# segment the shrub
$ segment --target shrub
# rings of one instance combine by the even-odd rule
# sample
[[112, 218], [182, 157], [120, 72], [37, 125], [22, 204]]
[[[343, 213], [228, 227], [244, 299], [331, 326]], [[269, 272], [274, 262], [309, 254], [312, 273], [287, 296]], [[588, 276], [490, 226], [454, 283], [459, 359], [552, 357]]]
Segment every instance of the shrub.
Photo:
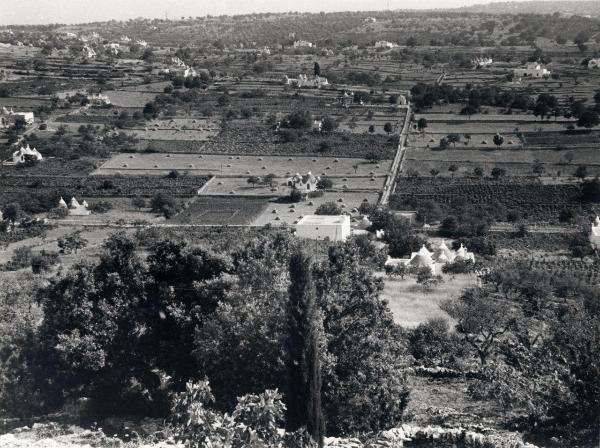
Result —
[[342, 211], [341, 207], [339, 206], [334, 202], [327, 202], [322, 204], [316, 209], [315, 214], [318, 215], [339, 215], [343, 212]]

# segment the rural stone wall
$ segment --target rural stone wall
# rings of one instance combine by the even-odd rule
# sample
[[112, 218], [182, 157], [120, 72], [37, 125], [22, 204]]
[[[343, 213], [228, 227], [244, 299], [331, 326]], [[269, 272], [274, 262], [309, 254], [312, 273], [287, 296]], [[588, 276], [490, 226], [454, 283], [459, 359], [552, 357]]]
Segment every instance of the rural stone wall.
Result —
[[402, 425], [401, 427], [382, 432], [378, 437], [365, 443], [357, 439], [327, 438], [325, 444], [326, 448], [537, 448], [536, 446], [522, 441], [521, 437], [517, 434], [511, 433], [499, 433], [490, 431], [477, 432], [462, 428], [444, 428], [435, 426], [419, 427], [408, 425]]

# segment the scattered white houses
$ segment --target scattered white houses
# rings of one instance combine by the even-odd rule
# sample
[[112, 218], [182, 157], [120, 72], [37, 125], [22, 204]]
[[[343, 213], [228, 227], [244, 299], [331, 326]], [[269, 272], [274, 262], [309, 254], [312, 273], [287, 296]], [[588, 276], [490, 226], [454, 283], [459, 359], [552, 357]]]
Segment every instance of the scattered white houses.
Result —
[[322, 132], [323, 120], [314, 120], [312, 126], [312, 131], [315, 132]]
[[96, 57], [97, 55], [96, 51], [94, 49], [87, 45], [86, 45], [82, 48], [81, 53], [82, 57], [86, 59], [92, 59]]
[[19, 148], [17, 151], [13, 152], [12, 159], [13, 163], [18, 164], [24, 163], [30, 161], [39, 161], [44, 160], [40, 152], [35, 148], [31, 149], [28, 143], [27, 146]]
[[376, 23], [377, 21], [378, 20], [374, 17], [368, 17], [363, 21], [366, 23]]
[[409, 258], [392, 258], [388, 256], [385, 265], [395, 266], [399, 264], [403, 264], [412, 268], [429, 268], [434, 275], [441, 273], [443, 265], [457, 261], [462, 260], [474, 262], [475, 258], [474, 253], [470, 252], [462, 244], [457, 251], [450, 249], [443, 240], [438, 247], [432, 253], [423, 245], [418, 252], [413, 252]]
[[517, 68], [513, 70], [514, 76], [519, 79], [524, 77], [541, 78], [545, 76], [548, 76], [552, 73], [541, 64], [536, 62], [526, 63], [526, 66], [523, 68]]
[[144, 48], [148, 47], [148, 43], [144, 40], [139, 40], [139, 39], [135, 41], [135, 44], [142, 48]]
[[87, 97], [89, 101], [89, 105], [98, 107], [110, 105], [112, 103], [111, 102], [108, 96], [103, 94], [91, 94], [93, 95], [88, 95]]
[[600, 250], [600, 217], [596, 216], [596, 217], [593, 222], [591, 227], [590, 240], [591, 244], [598, 250]]
[[131, 42], [131, 38], [127, 37], [129, 36], [124, 35], [120, 37], [120, 42], [124, 43], [128, 43]]
[[88, 204], [85, 200], [80, 204], [75, 197], [72, 197], [70, 202], [68, 206], [62, 197], [61, 197], [58, 204], [58, 208], [64, 208], [68, 210], [69, 215], [76, 216], [87, 216], [91, 214], [91, 212], [88, 208]]
[[493, 59], [490, 57], [476, 57], [471, 60], [472, 65], [477, 68], [483, 68], [489, 66], [493, 63]]
[[309, 76], [305, 74], [301, 74], [296, 78], [290, 78], [286, 75], [284, 79], [285, 84], [294, 86], [299, 88], [306, 87], [315, 88], [319, 88], [330, 85], [326, 77], [318, 76]]
[[378, 48], [391, 49], [396, 48], [398, 45], [392, 42], [391, 42], [383, 40], [375, 42], [374, 47], [378, 49]]
[[64, 38], [69, 40], [73, 39], [77, 39], [77, 34], [76, 34], [72, 32], [65, 32], [63, 36]]
[[599, 68], [600, 66], [600, 58], [592, 58], [588, 60], [587, 67], [591, 69]]
[[287, 179], [286, 184], [287, 186], [298, 190], [301, 192], [308, 192], [317, 190], [317, 184], [320, 178], [315, 176], [309, 171], [306, 175], [302, 175], [298, 173], [291, 177]]
[[302, 40], [298, 40], [293, 43], [293, 47], [296, 48], [311, 48], [315, 45], [313, 43], [308, 41]]
[[342, 241], [351, 236], [350, 217], [346, 215], [308, 215], [300, 219], [296, 225], [296, 234], [298, 237], [318, 240]]

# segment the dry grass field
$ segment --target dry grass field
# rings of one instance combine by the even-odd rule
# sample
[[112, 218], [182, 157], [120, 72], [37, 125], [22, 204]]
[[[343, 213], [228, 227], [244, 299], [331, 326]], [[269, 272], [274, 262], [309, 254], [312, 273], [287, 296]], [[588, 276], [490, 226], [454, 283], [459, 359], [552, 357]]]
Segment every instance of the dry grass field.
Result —
[[384, 276], [384, 290], [381, 297], [387, 301], [397, 323], [405, 327], [415, 327], [431, 318], [438, 317], [449, 318], [449, 316], [439, 308], [440, 303], [447, 299], [459, 296], [463, 289], [477, 285], [477, 278], [472, 275], [456, 275], [452, 277], [443, 274], [444, 282], [430, 290], [424, 290], [421, 286], [416, 284], [416, 279], [407, 276], [404, 280]]
[[[316, 175], [357, 175], [380, 176], [386, 174], [391, 163], [388, 159], [375, 164], [369, 163], [359, 158], [311, 157], [263, 156], [242, 156], [178, 154], [164, 153], [145, 153], [143, 154], [115, 154], [97, 170], [92, 174], [114, 174], [119, 173], [124, 175], [151, 174], [163, 175], [172, 170], [185, 171], [196, 174], [230, 175], [262, 175], [272, 173], [280, 177], [311, 171]], [[356, 171], [352, 166], [357, 165]]]

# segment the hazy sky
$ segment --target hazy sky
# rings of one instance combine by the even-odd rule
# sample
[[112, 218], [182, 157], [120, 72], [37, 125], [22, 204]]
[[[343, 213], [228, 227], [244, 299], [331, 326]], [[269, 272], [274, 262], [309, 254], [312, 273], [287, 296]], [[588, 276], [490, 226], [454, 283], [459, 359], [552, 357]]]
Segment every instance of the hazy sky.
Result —
[[164, 18], [166, 12], [169, 18], [177, 18], [183, 16], [194, 16], [229, 14], [241, 14], [255, 12], [269, 12], [304, 11], [316, 12], [324, 11], [371, 10], [387, 9], [388, 3], [391, 9], [434, 8], [454, 7], [486, 2], [489, 0], [0, 0], [0, 24], [76, 23], [117, 19], [128, 19], [137, 17]]

